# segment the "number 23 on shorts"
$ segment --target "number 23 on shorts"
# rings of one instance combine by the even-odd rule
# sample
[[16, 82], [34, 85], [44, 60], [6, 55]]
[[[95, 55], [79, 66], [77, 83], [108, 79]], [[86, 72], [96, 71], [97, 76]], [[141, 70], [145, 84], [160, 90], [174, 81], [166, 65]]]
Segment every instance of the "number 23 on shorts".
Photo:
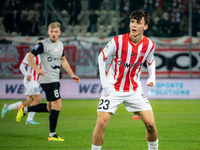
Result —
[[102, 109], [107, 110], [109, 107], [110, 101], [108, 100], [100, 99], [98, 107], [98, 109]]

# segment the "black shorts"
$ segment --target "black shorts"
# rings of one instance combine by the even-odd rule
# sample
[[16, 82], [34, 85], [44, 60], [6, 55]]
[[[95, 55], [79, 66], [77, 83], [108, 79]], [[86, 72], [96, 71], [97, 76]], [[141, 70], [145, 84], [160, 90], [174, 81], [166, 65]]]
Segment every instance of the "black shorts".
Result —
[[58, 82], [53, 82], [51, 83], [45, 83], [47, 84], [42, 83], [41, 86], [44, 91], [45, 92], [47, 101], [52, 102], [50, 101], [54, 101], [61, 98], [60, 93], [60, 83]]

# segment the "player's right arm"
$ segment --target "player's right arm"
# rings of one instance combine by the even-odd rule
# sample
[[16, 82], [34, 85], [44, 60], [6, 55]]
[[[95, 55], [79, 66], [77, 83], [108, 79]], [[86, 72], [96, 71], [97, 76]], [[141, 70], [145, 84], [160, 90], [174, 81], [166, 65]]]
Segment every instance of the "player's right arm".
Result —
[[99, 71], [101, 84], [104, 91], [106, 95], [109, 95], [111, 91], [109, 83], [106, 77], [106, 73], [105, 75], [106, 69], [106, 63], [103, 56], [103, 53], [101, 52], [98, 57]]
[[98, 58], [99, 69], [101, 84], [104, 91], [106, 95], [109, 95], [111, 91], [110, 86], [110, 84], [107, 79], [106, 75], [105, 71], [106, 73], [106, 62], [105, 60], [111, 56], [115, 54], [115, 52], [116, 48], [115, 43], [113, 38], [105, 47], [99, 55]]
[[39, 54], [43, 53], [43, 44], [42, 43], [38, 43], [35, 47], [29, 54], [27, 58], [28, 62], [33, 69], [35, 70], [38, 75], [44, 75], [45, 77], [45, 71], [39, 68], [38, 67], [34, 60], [34, 57], [38, 55]]

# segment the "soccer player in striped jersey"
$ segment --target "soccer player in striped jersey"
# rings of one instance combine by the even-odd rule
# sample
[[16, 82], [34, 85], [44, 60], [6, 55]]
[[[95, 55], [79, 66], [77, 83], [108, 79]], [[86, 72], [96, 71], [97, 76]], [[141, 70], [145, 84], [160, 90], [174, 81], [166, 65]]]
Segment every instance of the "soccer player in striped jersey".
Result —
[[[26, 89], [25, 96], [26, 94], [27, 100], [28, 101], [19, 101], [15, 103], [11, 104], [4, 104], [1, 115], [1, 116], [3, 119], [5, 115], [8, 111], [12, 110], [17, 109], [22, 105], [27, 106], [37, 105], [41, 100], [40, 92], [39, 87], [39, 75], [37, 75], [35, 70], [30, 66], [27, 60], [27, 56], [30, 54], [28, 52], [21, 63], [19, 68], [22, 73], [24, 76], [23, 83]], [[39, 122], [35, 122], [33, 119], [35, 114], [35, 112], [29, 112], [28, 115], [27, 119], [25, 123], [28, 124], [39, 124]], [[41, 61], [39, 55], [34, 59], [34, 60], [38, 67], [41, 68]], [[41, 41], [45, 39], [43, 37], [39, 37], [37, 40], [36, 45]]]
[[[155, 65], [154, 56], [155, 44], [150, 39], [143, 35], [144, 31], [147, 30], [150, 17], [149, 13], [143, 10], [136, 10], [130, 14], [130, 22], [129, 26], [130, 30], [130, 33], [119, 35], [114, 37], [105, 47], [99, 55], [98, 58], [100, 77], [101, 82], [103, 90], [102, 93], [97, 110], [97, 120], [96, 125], [93, 132], [92, 143], [92, 150], [101, 150], [104, 140], [104, 133], [107, 125], [110, 119], [111, 115], [114, 115], [120, 103], [123, 103], [128, 112], [132, 112], [140, 117], [144, 124], [146, 128], [146, 138], [148, 145], [148, 150], [158, 150], [158, 134], [151, 105], [150, 104], [143, 90], [141, 85], [140, 78], [141, 67], [146, 61], [149, 74], [149, 78], [147, 80], [147, 86], [153, 86], [155, 83]], [[107, 76], [106, 77], [105, 70], [106, 62], [105, 60], [110, 57], [113, 58], [110, 65]], [[133, 131], [133, 137], [134, 135], [134, 129]]]

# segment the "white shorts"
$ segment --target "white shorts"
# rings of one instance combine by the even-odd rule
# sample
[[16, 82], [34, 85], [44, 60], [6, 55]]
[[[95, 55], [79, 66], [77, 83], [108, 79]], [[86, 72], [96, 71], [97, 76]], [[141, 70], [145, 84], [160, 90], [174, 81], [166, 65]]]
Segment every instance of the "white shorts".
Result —
[[27, 81], [26, 76], [23, 81], [23, 83], [26, 89], [25, 95], [30, 95], [28, 96], [36, 95], [40, 94], [39, 83], [35, 81], [32, 79], [30, 80], [32, 81]]
[[107, 112], [111, 112], [109, 113], [115, 114], [116, 111], [119, 105], [119, 104], [123, 103], [128, 112], [136, 112], [141, 111], [152, 110], [152, 108], [145, 94], [142, 90], [133, 92], [121, 92], [111, 90], [113, 91], [107, 96], [106, 97], [103, 90], [102, 93], [97, 110], [98, 111]]

